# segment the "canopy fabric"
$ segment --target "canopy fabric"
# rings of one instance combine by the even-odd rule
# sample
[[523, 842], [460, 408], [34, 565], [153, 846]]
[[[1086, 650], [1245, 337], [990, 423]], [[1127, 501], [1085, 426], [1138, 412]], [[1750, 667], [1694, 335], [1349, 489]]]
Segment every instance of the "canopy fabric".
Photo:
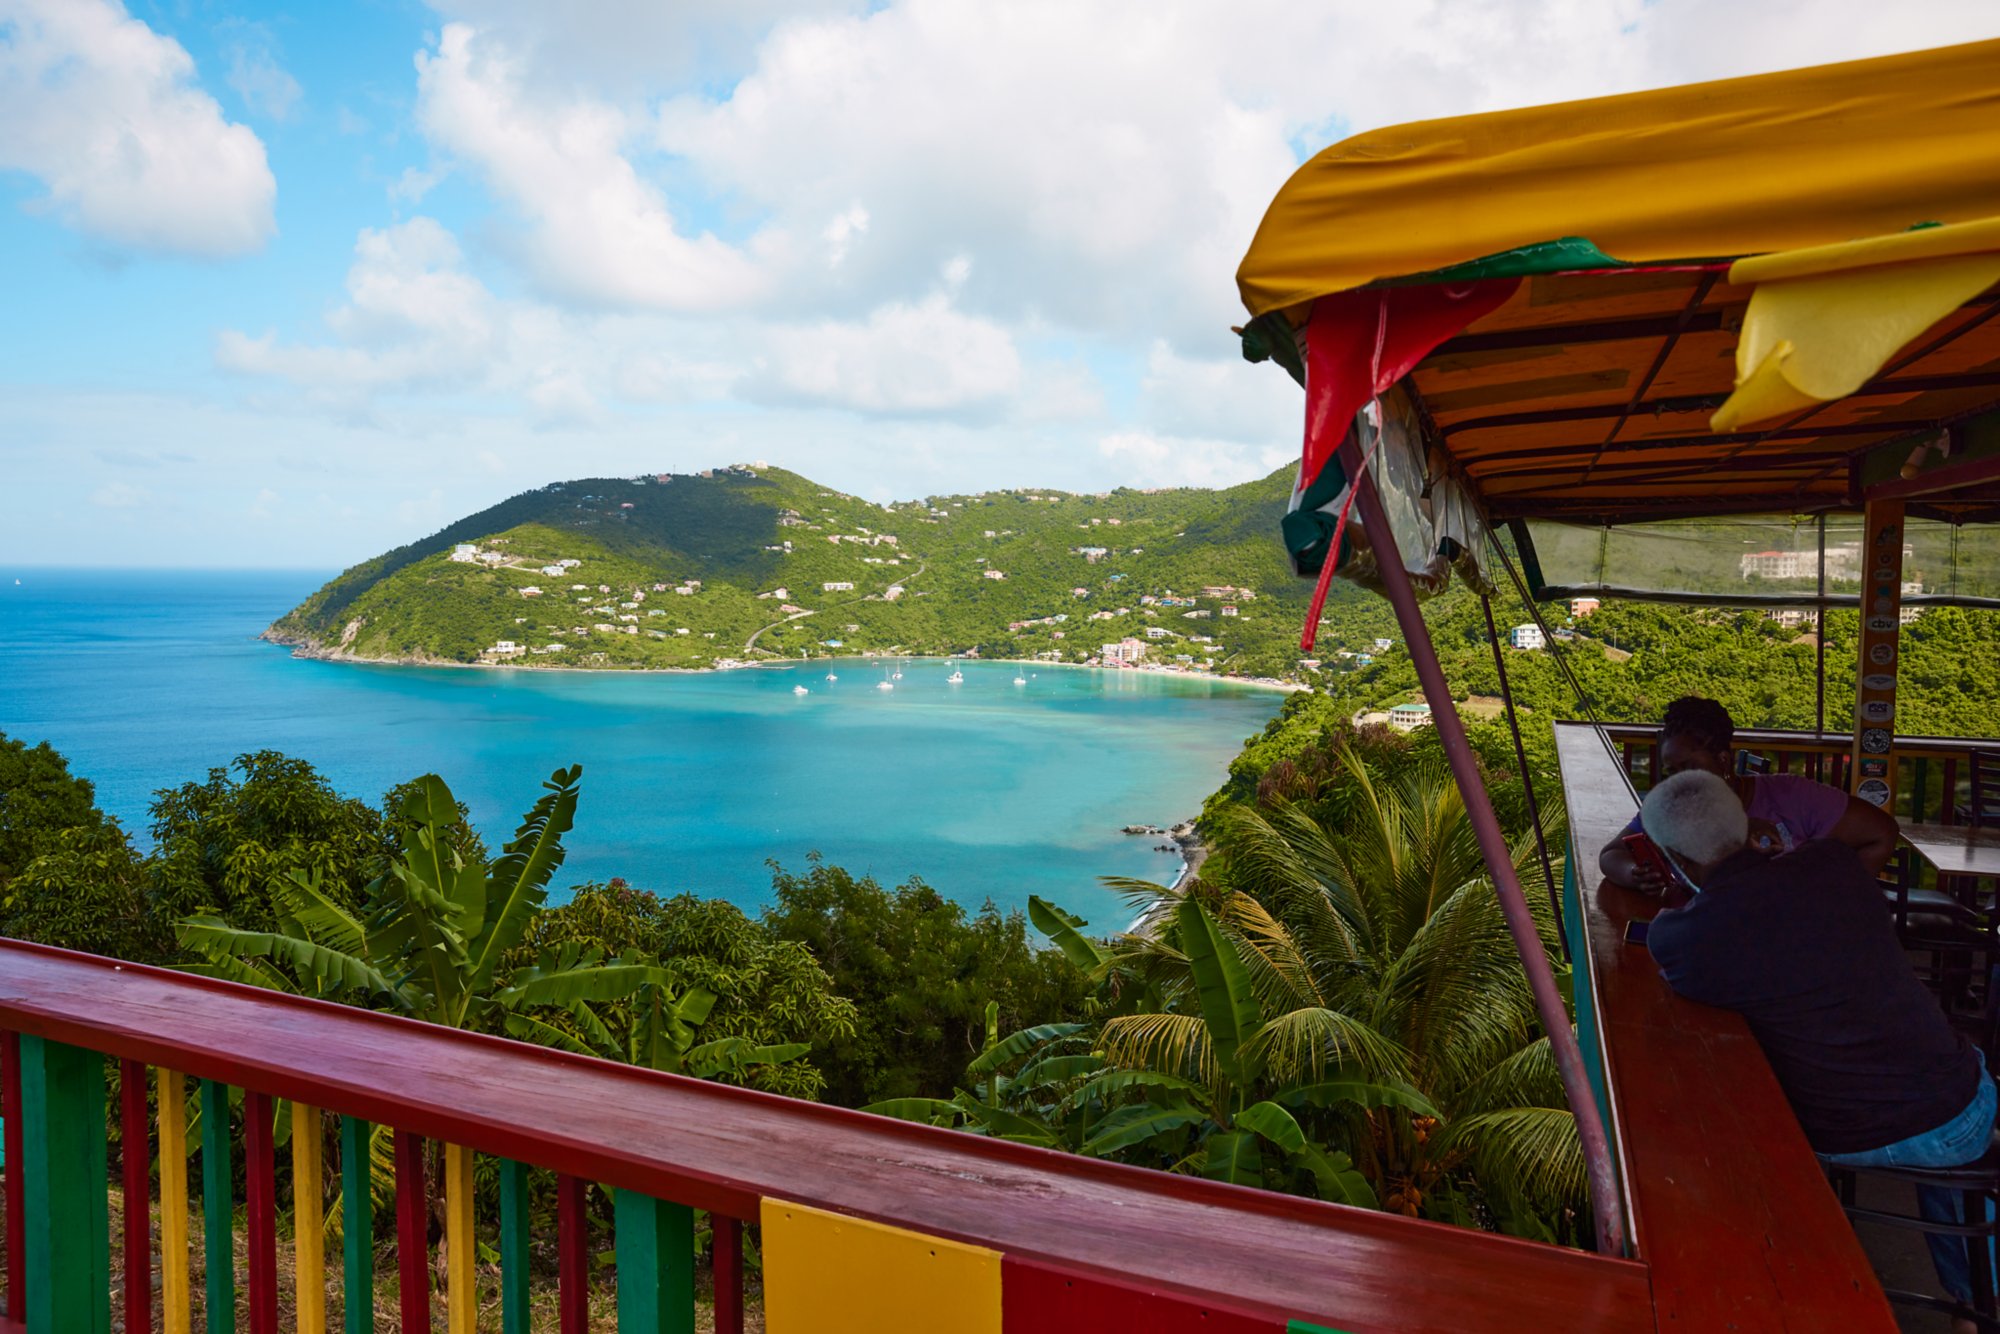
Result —
[[2000, 217], [2000, 40], [1977, 44], [1579, 102], [1411, 124], [1362, 134], [1326, 149], [1300, 168], [1274, 199], [1237, 274], [1242, 300], [1253, 316], [1285, 308], [1298, 324], [1313, 299], [1380, 281], [1406, 280], [1509, 251], [1573, 237], [1628, 265], [1749, 256], [1891, 234], [1925, 223], [1958, 223]]
[[[1370, 132], [1326, 150], [1298, 172], [1274, 201], [1238, 274], [1253, 320], [1244, 332], [1245, 356], [1278, 360], [1307, 386], [1306, 486], [1339, 427], [1327, 405], [1375, 392], [1396, 371], [1437, 458], [1496, 522], [1529, 518], [1612, 525], [1679, 515], [1847, 511], [1880, 494], [1906, 499], [1915, 514], [1954, 521], [2000, 521], [2000, 108], [2000, 41], [1870, 61]], [[1461, 297], [1512, 289], [1496, 307]], [[1443, 316], [1454, 306], [1471, 318], [1456, 331]]]

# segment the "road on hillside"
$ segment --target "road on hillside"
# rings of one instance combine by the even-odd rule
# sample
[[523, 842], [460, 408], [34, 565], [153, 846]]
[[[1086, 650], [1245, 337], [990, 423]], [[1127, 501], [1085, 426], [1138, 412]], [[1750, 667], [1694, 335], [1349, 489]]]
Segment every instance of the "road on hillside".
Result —
[[[759, 628], [746, 639], [744, 650], [746, 654], [756, 651], [756, 642], [764, 633], [785, 624], [818, 614], [818, 610], [807, 610], [789, 615]], [[892, 580], [891, 585], [899, 584], [906, 587], [927, 570], [927, 562], [919, 565], [913, 573], [904, 578]], [[831, 608], [844, 606], [866, 599], [868, 595], [864, 594], [840, 603], [831, 604]]]

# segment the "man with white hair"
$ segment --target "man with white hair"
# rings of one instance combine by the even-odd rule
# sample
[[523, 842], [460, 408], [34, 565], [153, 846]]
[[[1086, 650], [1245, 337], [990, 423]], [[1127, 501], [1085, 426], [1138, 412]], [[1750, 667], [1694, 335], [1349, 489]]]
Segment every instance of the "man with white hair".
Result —
[[[1901, 947], [1879, 885], [1850, 846], [1828, 838], [1810, 842], [1779, 858], [1748, 848], [1748, 817], [1740, 800], [1722, 777], [1692, 769], [1669, 777], [1647, 794], [1640, 815], [1645, 834], [1684, 872], [1697, 891], [1687, 906], [1657, 914], [1647, 944], [1673, 990], [1690, 1000], [1739, 1011], [1752, 1030], [1812, 1147], [1829, 1162], [1854, 1166], [1954, 1167], [1984, 1155], [1993, 1134], [1997, 1094], [1981, 1053], [1956, 1032], [1914, 973]], [[1971, 1302], [1968, 1256], [1962, 1237], [1927, 1237], [1942, 1282], [1959, 1303]], [[1919, 1193], [1924, 1218], [1942, 1222], [1959, 1220], [1956, 1192], [1923, 1187]]]

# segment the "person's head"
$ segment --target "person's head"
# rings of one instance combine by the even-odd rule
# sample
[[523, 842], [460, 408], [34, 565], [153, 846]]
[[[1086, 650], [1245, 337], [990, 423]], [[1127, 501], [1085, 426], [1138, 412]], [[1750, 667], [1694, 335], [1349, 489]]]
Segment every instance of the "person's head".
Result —
[[1715, 700], [1687, 695], [1672, 702], [1663, 715], [1660, 732], [1659, 753], [1664, 774], [1669, 776], [1692, 771], [1704, 771], [1726, 777], [1734, 770], [1732, 750], [1734, 723], [1726, 709]]
[[1675, 858], [1698, 886], [1709, 870], [1745, 847], [1748, 837], [1748, 816], [1738, 796], [1723, 778], [1706, 770], [1690, 769], [1665, 779], [1648, 793], [1641, 807], [1641, 828], [1656, 847]]

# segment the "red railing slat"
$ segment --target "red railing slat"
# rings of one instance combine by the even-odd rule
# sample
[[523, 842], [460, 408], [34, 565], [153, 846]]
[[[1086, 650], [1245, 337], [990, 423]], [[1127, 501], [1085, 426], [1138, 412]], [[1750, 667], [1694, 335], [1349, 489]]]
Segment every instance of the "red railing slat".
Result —
[[0, 1118], [4, 1118], [6, 1265], [8, 1288], [8, 1317], [17, 1322], [26, 1322], [26, 1285], [23, 1117], [20, 1038], [15, 1031], [0, 1032]]
[[423, 1156], [424, 1141], [413, 1133], [398, 1131], [394, 1133], [397, 1245], [403, 1334], [430, 1334], [431, 1328], [428, 1234], [429, 1215]]
[[714, 1214], [711, 1218], [712, 1240], [712, 1267], [714, 1282], [714, 1334], [744, 1334], [742, 1247], [742, 1222], [734, 1218]]
[[277, 1222], [272, 1099], [269, 1095], [246, 1089], [243, 1104], [245, 1136], [246, 1235], [248, 1282], [248, 1314], [251, 1334], [278, 1334]]
[[559, 1289], [558, 1296], [559, 1334], [588, 1334], [588, 1222], [586, 1206], [586, 1181], [566, 1175], [557, 1177]]
[[120, 1062], [121, 1168], [123, 1195], [123, 1269], [125, 1329], [137, 1331], [150, 1331], [152, 1320], [152, 1289], [150, 1197], [151, 1189], [149, 1125], [147, 1096], [148, 1068], [141, 1062], [126, 1060]]

